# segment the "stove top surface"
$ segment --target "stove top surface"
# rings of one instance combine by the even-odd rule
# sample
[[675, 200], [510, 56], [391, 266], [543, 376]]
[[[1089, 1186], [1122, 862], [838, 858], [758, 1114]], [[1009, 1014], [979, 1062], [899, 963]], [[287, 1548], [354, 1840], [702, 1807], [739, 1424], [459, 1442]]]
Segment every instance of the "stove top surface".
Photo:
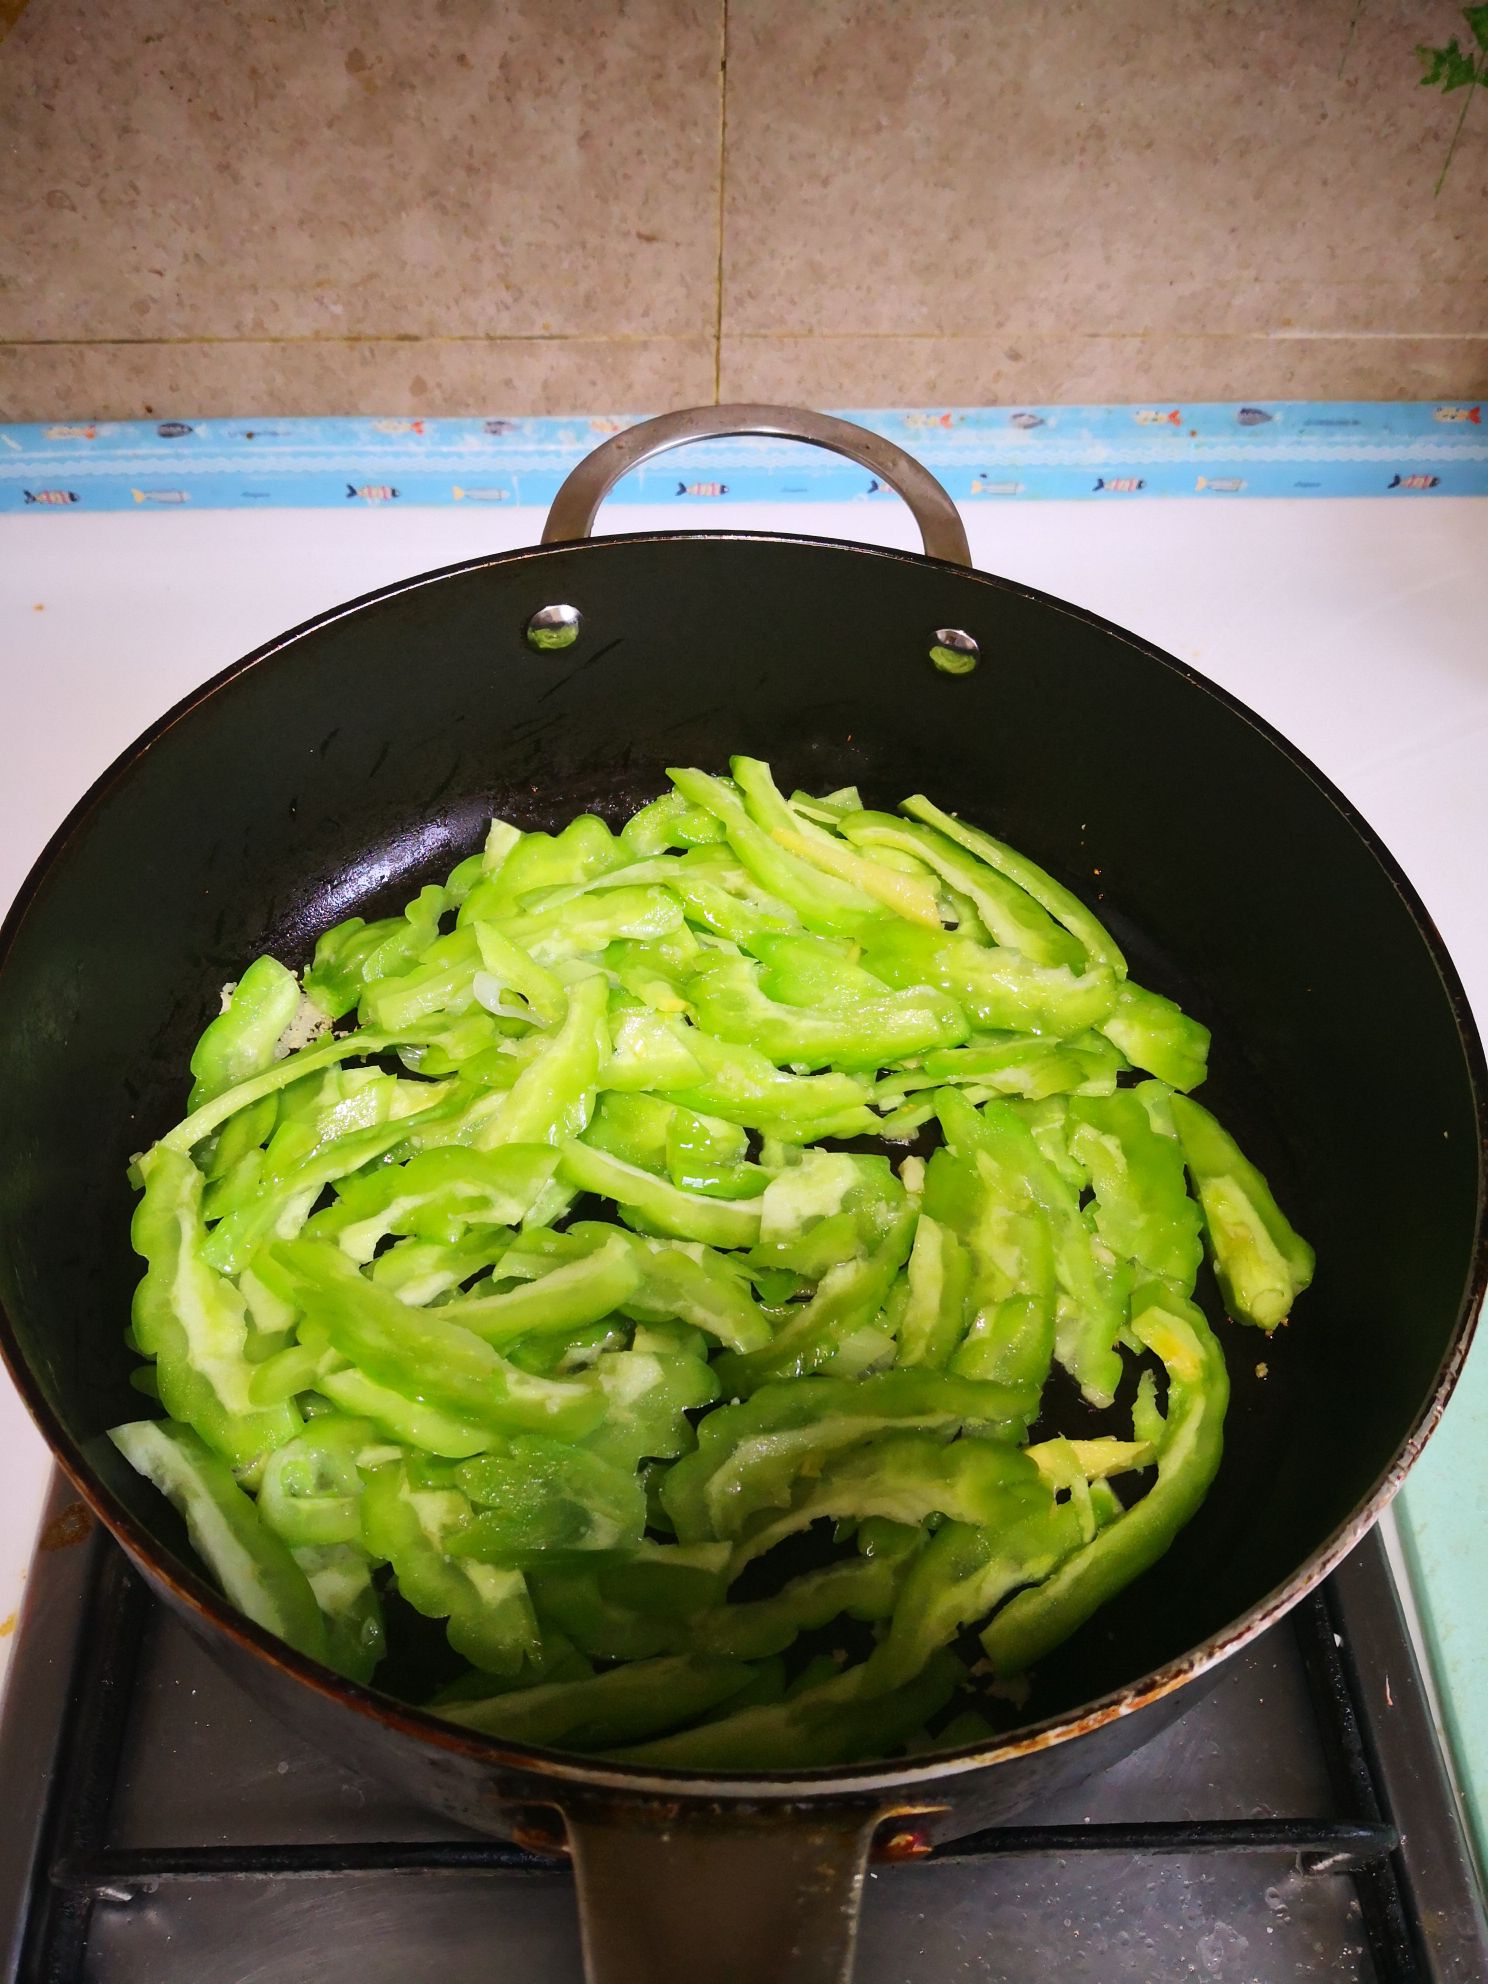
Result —
[[[9, 1978], [30, 1984], [373, 1984], [435, 1975], [448, 1984], [508, 1977], [567, 1984], [583, 1975], [571, 1880], [564, 1866], [455, 1828], [302, 1744], [227, 1680], [59, 1486], [32, 1577], [25, 1631], [0, 1727], [0, 1780], [11, 1796], [0, 1837], [0, 1929], [10, 1932]], [[1020, 1823], [953, 1842], [922, 1863], [877, 1865], [867, 1883], [856, 1984], [994, 1984], [1056, 1975], [1075, 1984], [1150, 1984], [1169, 1979], [1463, 1983], [1488, 1977], [1488, 1930], [1383, 1550], [1371, 1536], [1321, 1591], [1192, 1692], [1191, 1707], [1132, 1756], [1073, 1791], [1050, 1795]]]
[[[109, 1546], [44, 1552], [32, 1576], [0, 1717], [0, 1978], [203, 1984], [414, 1977], [564, 1979], [580, 1974], [569, 1877], [447, 1828], [293, 1744], [119, 1574]], [[1392, 1590], [1369, 1544], [1330, 1583], [1328, 1595], [1227, 1666], [1212, 1692], [1129, 1762], [1006, 1833], [922, 1866], [881, 1866], [870, 1880], [857, 1979], [970, 1979], [1365, 1978], [1488, 1979], [1488, 1941]], [[968, 515], [979, 564], [1074, 598], [1158, 640], [1263, 711], [1342, 782], [1421, 885], [1475, 993], [1488, 981], [1488, 937], [1470, 822], [1482, 816], [1482, 711], [1471, 576], [1482, 560], [1482, 505], [1246, 504], [1221, 514], [1197, 499], [1143, 510], [1018, 504]], [[331, 601], [413, 571], [535, 537], [534, 513], [468, 517], [456, 511], [73, 518], [62, 535], [17, 518], [3, 527], [29, 535], [0, 603], [17, 657], [13, 777], [1, 782], [3, 895], [83, 784], [157, 711], [238, 653]], [[1470, 1379], [1409, 1487], [1410, 1514], [1434, 1525], [1432, 1600], [1463, 1685], [1453, 1695], [1459, 1734], [1488, 1697], [1471, 1679], [1488, 1637], [1473, 1629], [1483, 1532], [1474, 1488], [1488, 1445], [1475, 1433]], [[0, 1622], [8, 1615], [46, 1465], [39, 1441], [0, 1380]], [[862, 509], [780, 505], [708, 520], [863, 535]], [[907, 543], [907, 521], [875, 510], [871, 533]], [[1311, 1695], [1297, 1635], [1309, 1634], [1322, 1711]], [[625, 512], [615, 527], [677, 521]], [[139, 1637], [138, 1690], [127, 1672]]]

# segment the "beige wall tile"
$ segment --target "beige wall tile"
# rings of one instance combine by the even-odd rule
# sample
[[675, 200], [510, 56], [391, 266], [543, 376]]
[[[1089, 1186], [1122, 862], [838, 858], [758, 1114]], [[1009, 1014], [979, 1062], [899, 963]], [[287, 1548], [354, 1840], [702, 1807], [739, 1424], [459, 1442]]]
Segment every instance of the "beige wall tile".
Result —
[[[1431, 191], [1462, 100], [1420, 90], [1412, 46], [1461, 26], [1433, 0], [898, 0], [729, 0], [723, 390], [838, 404], [1217, 396], [1422, 396], [1488, 392], [1488, 102], [1478, 98], [1440, 200]], [[714, 397], [722, 0], [234, 0], [36, 0], [0, 49], [0, 122], [15, 160], [0, 256], [0, 418], [194, 411], [534, 411], [676, 404]]]
[[563, 413], [578, 411], [655, 411], [714, 398], [714, 346], [708, 338], [615, 341], [598, 339], [182, 344], [69, 344], [0, 346], [0, 421], [195, 415], [388, 413], [392, 414]]
[[721, 0], [191, 0], [39, 0], [24, 13], [0, 52], [0, 122], [10, 166], [0, 241], [0, 339], [102, 339], [327, 336], [695, 335], [715, 325]]
[[[1421, 90], [1413, 45], [1463, 28], [1453, 6], [1425, 0], [1139, 0], [812, 0], [730, 0], [723, 323], [726, 332], [927, 333], [1045, 339], [1067, 333], [1239, 334], [1295, 330], [1385, 333], [1400, 337], [1488, 330], [1488, 257], [1482, 220], [1488, 183], [1488, 101], [1474, 106], [1441, 198], [1432, 191], [1462, 100]], [[1338, 74], [1353, 14], [1358, 24], [1342, 77]]]
[[1186, 337], [1156, 334], [1149, 337], [830, 337], [810, 338], [725, 337], [721, 357], [721, 396], [725, 399], [787, 400], [822, 407], [953, 405], [1255, 398], [1382, 399], [1488, 397], [1488, 339]]

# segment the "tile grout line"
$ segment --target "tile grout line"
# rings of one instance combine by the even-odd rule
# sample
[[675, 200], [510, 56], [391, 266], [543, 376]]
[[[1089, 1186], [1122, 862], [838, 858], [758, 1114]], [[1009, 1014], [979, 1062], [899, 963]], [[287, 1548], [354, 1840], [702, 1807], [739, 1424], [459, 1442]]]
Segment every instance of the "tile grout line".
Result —
[[804, 343], [881, 342], [927, 342], [981, 344], [1013, 338], [1091, 342], [1167, 343], [1182, 342], [1215, 342], [1269, 344], [1296, 342], [1469, 343], [1488, 342], [1488, 331], [1460, 331], [1440, 332], [1401, 330], [1373, 331], [1347, 330], [1214, 331], [1110, 330], [1088, 331], [1007, 325], [973, 333], [932, 330], [840, 331], [777, 329], [732, 331], [729, 335], [744, 341]]
[[727, 129], [727, 83], [729, 0], [720, 1], [718, 172], [717, 215], [717, 258], [715, 276], [714, 369], [714, 404], [721, 404], [721, 378], [724, 301]]
[[[1320, 330], [1250, 331], [1070, 331], [1004, 327], [973, 333], [912, 330], [834, 332], [798, 329], [736, 330], [729, 334], [742, 341], [826, 344], [848, 342], [980, 344], [1005, 338], [1059, 338], [1070, 342], [1155, 343], [1166, 342], [1281, 344], [1296, 342], [1486, 343], [1488, 332]], [[302, 348], [360, 346], [420, 348], [450, 346], [494, 347], [509, 344], [663, 345], [695, 343], [698, 333], [590, 332], [563, 333], [425, 334], [390, 333], [148, 337], [42, 338], [0, 335], [0, 350], [177, 349], [264, 347]], [[720, 280], [712, 341], [721, 346], [722, 297]]]
[[609, 331], [558, 333], [519, 332], [484, 334], [391, 333], [262, 335], [207, 335], [146, 337], [108, 336], [89, 338], [33, 338], [0, 336], [0, 350], [142, 348], [171, 349], [209, 347], [235, 348], [252, 346], [302, 348], [362, 345], [405, 347], [411, 350], [431, 346], [491, 346], [507, 344], [595, 344], [638, 345], [698, 342], [700, 334]]

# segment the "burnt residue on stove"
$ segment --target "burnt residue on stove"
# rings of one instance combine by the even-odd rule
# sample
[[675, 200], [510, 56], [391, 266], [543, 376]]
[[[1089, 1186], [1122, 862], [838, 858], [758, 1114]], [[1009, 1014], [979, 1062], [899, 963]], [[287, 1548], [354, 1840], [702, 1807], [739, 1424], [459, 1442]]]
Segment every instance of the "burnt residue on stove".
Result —
[[51, 1552], [71, 1548], [85, 1541], [92, 1532], [95, 1520], [86, 1506], [80, 1499], [70, 1503], [42, 1529], [38, 1541], [40, 1551]]

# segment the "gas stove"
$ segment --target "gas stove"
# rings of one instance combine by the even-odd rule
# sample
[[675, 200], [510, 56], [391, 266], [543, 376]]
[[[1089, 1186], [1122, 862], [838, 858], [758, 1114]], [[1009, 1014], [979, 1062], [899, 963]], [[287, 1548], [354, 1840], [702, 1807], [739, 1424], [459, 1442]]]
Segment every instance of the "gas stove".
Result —
[[[0, 1379], [0, 1668], [11, 1654], [0, 1732], [0, 1979], [211, 1984], [516, 1976], [547, 1984], [580, 1976], [576, 1917], [566, 1868], [454, 1829], [302, 1746], [231, 1685], [151, 1597], [63, 1487], [52, 1492], [17, 1631], [6, 1636], [48, 1470], [39, 1441]], [[915, 1864], [878, 1864], [869, 1879], [857, 1981], [1028, 1980], [1488, 1979], [1481, 1896], [1383, 1547], [1370, 1537], [1316, 1595], [1234, 1660], [1147, 1747], [1077, 1790]], [[966, 508], [975, 562], [1089, 606], [1167, 647], [1260, 710], [1339, 782], [1401, 859], [1441, 926], [1481, 1015], [1488, 1016], [1488, 926], [1481, 917], [1482, 727], [1488, 716], [1474, 592], [1488, 505], [1434, 496], [1428, 506], [1343, 500], [1015, 502]], [[404, 575], [536, 539], [543, 515], [514, 503], [502, 513], [447, 509], [133, 513], [0, 518], [0, 618], [11, 663], [0, 762], [0, 900], [78, 794], [153, 716], [238, 655], [323, 607]], [[1488, 1688], [1472, 1668], [1488, 1638], [1482, 1505], [1484, 1392], [1476, 1358], [1404, 1499], [1428, 1635], [1468, 1805], [1488, 1794]], [[908, 517], [876, 503], [792, 500], [717, 503], [699, 518], [642, 505], [605, 510], [606, 528], [742, 527], [910, 543]]]
[[[0, 1927], [9, 1939], [7, 1984], [374, 1984], [435, 1975], [451, 1984], [508, 1976], [578, 1984], [582, 1965], [567, 1864], [454, 1828], [298, 1741], [231, 1683], [149, 1591], [59, 1476], [46, 1512], [0, 1728], [0, 1780], [8, 1802], [0, 1842]], [[997, 1984], [1056, 1976], [1070, 1984], [1143, 1984], [1193, 1977], [1247, 1984], [1475, 1984], [1488, 1976], [1488, 1926], [1383, 1546], [1371, 1535], [1317, 1593], [1192, 1692], [1187, 1712], [1121, 1764], [1032, 1808], [1020, 1821], [948, 1843], [917, 1863], [878, 1864], [869, 1875], [856, 1984]]]

